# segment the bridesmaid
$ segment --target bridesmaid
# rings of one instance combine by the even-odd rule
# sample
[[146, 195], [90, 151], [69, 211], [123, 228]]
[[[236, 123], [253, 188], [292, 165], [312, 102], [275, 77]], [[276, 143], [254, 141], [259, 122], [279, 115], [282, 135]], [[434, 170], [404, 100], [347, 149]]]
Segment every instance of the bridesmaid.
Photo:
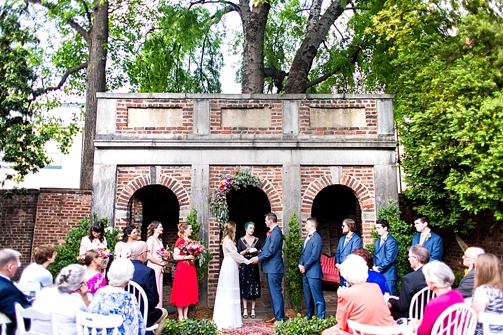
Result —
[[88, 287], [88, 293], [93, 295], [98, 289], [107, 285], [106, 279], [102, 273], [102, 269], [103, 257], [99, 251], [95, 250], [88, 250], [84, 255], [84, 263], [86, 266], [85, 272], [84, 279]]
[[153, 221], [148, 227], [147, 235], [148, 237], [146, 242], [149, 250], [148, 261], [147, 266], [151, 268], [155, 271], [156, 281], [159, 298], [159, 302], [156, 308], [162, 308], [163, 296], [163, 267], [165, 266], [165, 262], [161, 259], [163, 258], [156, 252], [164, 247], [160, 236], [163, 232], [163, 227], [160, 221]]
[[131, 246], [137, 242], [138, 236], [138, 230], [133, 226], [129, 225], [124, 227], [122, 233], [122, 240], [116, 243], [115, 247], [114, 252], [116, 258], [126, 258], [131, 259]]
[[179, 320], [187, 319], [188, 313], [189, 305], [195, 304], [199, 301], [198, 294], [198, 287], [196, 270], [195, 265], [190, 262], [196, 258], [192, 255], [185, 255], [182, 246], [190, 241], [190, 236], [192, 232], [192, 227], [187, 223], [180, 223], [178, 226], [178, 238], [174, 247], [174, 254], [173, 259], [178, 262], [175, 271], [170, 302], [171, 303], [177, 306]]

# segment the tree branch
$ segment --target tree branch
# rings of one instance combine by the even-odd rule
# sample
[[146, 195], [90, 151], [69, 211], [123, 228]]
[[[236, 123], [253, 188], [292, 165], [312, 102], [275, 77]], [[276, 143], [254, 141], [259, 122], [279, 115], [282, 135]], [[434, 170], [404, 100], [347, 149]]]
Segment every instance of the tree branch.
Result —
[[272, 78], [273, 80], [274, 85], [277, 89], [278, 93], [282, 91], [283, 87], [283, 82], [285, 77], [288, 76], [288, 73], [282, 70], [280, 70], [276, 69], [274, 65], [271, 65], [271, 66], [264, 68], [264, 77], [267, 78]]
[[[320, 77], [312, 81], [307, 83], [306, 88], [306, 89], [314, 86], [326, 80], [333, 75], [342, 70], [342, 66], [338, 66], [328, 73], [327, 73]], [[362, 50], [361, 46], [357, 46], [356, 48], [348, 57], [349, 62], [353, 64], [357, 62], [358, 55]]]
[[64, 84], [68, 78], [71, 74], [79, 71], [85, 68], [87, 68], [88, 63], [86, 62], [79, 65], [69, 69], [65, 72], [57, 86], [38, 89], [35, 94], [35, 98], [39, 96], [52, 91], [59, 90]]

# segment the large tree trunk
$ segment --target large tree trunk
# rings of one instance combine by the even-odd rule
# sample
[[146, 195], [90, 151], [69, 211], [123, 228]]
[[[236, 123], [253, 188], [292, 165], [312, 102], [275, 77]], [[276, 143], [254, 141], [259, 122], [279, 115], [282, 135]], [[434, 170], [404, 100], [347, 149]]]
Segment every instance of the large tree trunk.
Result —
[[106, 73], [105, 75], [107, 53], [106, 46], [108, 39], [108, 1], [95, 0], [94, 18], [90, 35], [88, 67], [86, 73], [86, 96], [85, 117], [84, 140], [82, 156], [82, 162], [80, 184], [81, 189], [92, 190], [93, 179], [94, 157], [94, 140], [96, 128], [97, 101], [96, 96], [96, 92], [104, 92], [106, 88]]
[[265, 29], [270, 8], [269, 4], [261, 1], [256, 5], [250, 6], [252, 0], [240, 0], [240, 14], [243, 28], [244, 38], [243, 56], [242, 93], [263, 93], [264, 83], [264, 43]]
[[[311, 15], [308, 22], [304, 39], [296, 54], [291, 66], [284, 91], [288, 94], [292, 93], [303, 93], [307, 90], [308, 75], [318, 51], [320, 45], [326, 37], [330, 27], [344, 11], [345, 7], [342, 7], [341, 1], [339, 0], [331, 3], [322, 16]], [[319, 0], [313, 2], [311, 9], [316, 11]]]

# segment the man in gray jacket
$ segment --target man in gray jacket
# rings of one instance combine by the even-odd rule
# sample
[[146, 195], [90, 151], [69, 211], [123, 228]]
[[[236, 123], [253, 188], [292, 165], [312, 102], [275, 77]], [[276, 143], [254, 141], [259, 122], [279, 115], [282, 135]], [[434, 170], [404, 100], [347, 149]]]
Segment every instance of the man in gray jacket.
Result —
[[465, 269], [465, 275], [460, 282], [459, 286], [456, 290], [460, 292], [465, 298], [473, 296], [472, 295], [475, 283], [475, 266], [476, 258], [480, 255], [486, 253], [483, 249], [479, 247], [468, 247], [462, 256], [463, 260], [463, 265], [468, 269]]

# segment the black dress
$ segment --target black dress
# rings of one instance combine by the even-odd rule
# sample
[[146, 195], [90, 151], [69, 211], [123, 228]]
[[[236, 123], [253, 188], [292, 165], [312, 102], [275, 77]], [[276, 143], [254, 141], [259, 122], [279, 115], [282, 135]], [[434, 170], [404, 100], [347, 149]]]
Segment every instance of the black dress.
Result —
[[[258, 264], [251, 264], [247, 265], [243, 264], [240, 264], [239, 278], [240, 284], [240, 294], [242, 298], [249, 300], [254, 300], [261, 297], [260, 275], [259, 268]], [[258, 238], [255, 237], [253, 242], [250, 246], [247, 242], [243, 236], [238, 242], [237, 247], [238, 252], [241, 252], [247, 248], [255, 248], [260, 251], [262, 246]], [[243, 255], [246, 259], [250, 259], [253, 257], [258, 255], [258, 252], [250, 253], [248, 252]]]

